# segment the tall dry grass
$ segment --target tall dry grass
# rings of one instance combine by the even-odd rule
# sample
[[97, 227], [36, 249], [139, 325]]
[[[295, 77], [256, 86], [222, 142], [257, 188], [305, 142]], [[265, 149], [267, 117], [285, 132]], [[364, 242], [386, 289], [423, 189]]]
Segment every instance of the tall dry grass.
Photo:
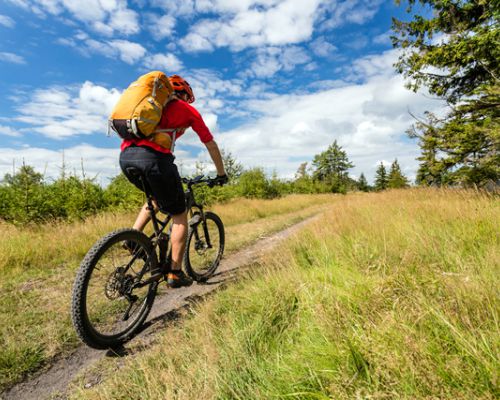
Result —
[[102, 384], [90, 389], [75, 388], [72, 399], [267, 399], [271, 398], [322, 399], [497, 399], [500, 395], [498, 384], [500, 339], [499, 321], [500, 207], [498, 199], [467, 191], [419, 189], [372, 194], [353, 194], [334, 202], [322, 219], [257, 264], [244, 280], [197, 307], [191, 319], [167, 330], [158, 345], [129, 361]]
[[[0, 283], [0, 389], [19, 380], [28, 372], [36, 370], [57, 354], [73, 349], [78, 343], [71, 324], [69, 313], [71, 291], [76, 269], [87, 251], [98, 238], [115, 229], [132, 225], [135, 213], [115, 214], [108, 213], [91, 217], [82, 222], [68, 223], [55, 222], [38, 226], [28, 226], [23, 228], [0, 222], [0, 272], [2, 276]], [[289, 196], [275, 200], [234, 201], [226, 205], [213, 207], [227, 226], [227, 252], [231, 252], [263, 235], [282, 228], [290, 223], [304, 218], [318, 211], [322, 204], [328, 203], [334, 197], [322, 195], [314, 196]]]

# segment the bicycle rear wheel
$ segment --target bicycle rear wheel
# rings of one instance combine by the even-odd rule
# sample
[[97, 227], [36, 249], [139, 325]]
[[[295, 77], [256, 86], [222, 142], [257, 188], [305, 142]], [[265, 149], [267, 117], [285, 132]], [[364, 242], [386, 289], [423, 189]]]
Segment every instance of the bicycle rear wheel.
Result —
[[[190, 223], [185, 255], [185, 268], [187, 273], [195, 280], [199, 282], [203, 282], [209, 279], [213, 275], [219, 264], [223, 254], [225, 239], [224, 227], [220, 218], [215, 214], [211, 212], [206, 212], [204, 220], [200, 219], [200, 221], [193, 224]], [[195, 218], [199, 218], [199, 214], [195, 214]]]
[[143, 286], [137, 285], [151, 276], [151, 271], [156, 269], [158, 263], [155, 251], [149, 238], [141, 232], [131, 229], [123, 229], [111, 233], [103, 237], [89, 250], [82, 262], [74, 283], [72, 299], [72, 320], [76, 331], [81, 340], [89, 346], [98, 349], [102, 349], [115, 347], [130, 339], [133, 334], [139, 329], [149, 313], [153, 304], [156, 293], [158, 283], [154, 281]]

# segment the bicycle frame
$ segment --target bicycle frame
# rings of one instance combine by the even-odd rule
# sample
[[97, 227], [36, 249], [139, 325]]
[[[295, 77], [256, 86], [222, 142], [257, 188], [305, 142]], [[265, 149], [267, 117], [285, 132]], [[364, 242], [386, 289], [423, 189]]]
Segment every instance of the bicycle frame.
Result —
[[[148, 285], [152, 282], [160, 280], [170, 269], [170, 262], [171, 255], [168, 251], [168, 244], [171, 234], [172, 226], [171, 224], [165, 239], [163, 232], [173, 217], [169, 213], [164, 220], [160, 220], [156, 215], [156, 208], [153, 199], [153, 197], [144, 181], [142, 176], [139, 176], [145, 194], [147, 199], [147, 206], [153, 226], [154, 231], [149, 237], [153, 244], [153, 251], [159, 246], [159, 265], [163, 266], [167, 265], [167, 270], [158, 273], [153, 275], [145, 281], [141, 281], [143, 276], [147, 271], [150, 266], [146, 263], [138, 275], [139, 280], [134, 287], [140, 287]], [[197, 184], [209, 182], [203, 176], [199, 176], [191, 180], [183, 180], [188, 185], [185, 191], [186, 205], [192, 226], [204, 221], [205, 217], [202, 205], [196, 202], [192, 187]], [[205, 238], [208, 248], [212, 248], [209, 232], [206, 224], [203, 224]], [[126, 269], [127, 271], [135, 260], [137, 256], [134, 256], [127, 266]], [[199, 240], [198, 231], [195, 231], [195, 239]], [[196, 215], [200, 215], [200, 219], [195, 219]]]

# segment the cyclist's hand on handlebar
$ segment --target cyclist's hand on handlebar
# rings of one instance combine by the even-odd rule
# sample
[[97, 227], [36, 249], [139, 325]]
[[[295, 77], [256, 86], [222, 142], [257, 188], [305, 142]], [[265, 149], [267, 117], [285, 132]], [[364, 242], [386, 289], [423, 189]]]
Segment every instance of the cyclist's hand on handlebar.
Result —
[[223, 175], [217, 175], [217, 177], [215, 179], [215, 184], [222, 186], [227, 183], [228, 183], [229, 179], [227, 175], [225, 174]]
[[225, 174], [223, 175], [217, 175], [217, 177], [210, 179], [209, 183], [208, 181], [208, 186], [211, 187], [218, 185], [222, 186], [227, 183], [229, 179], [227, 175]]

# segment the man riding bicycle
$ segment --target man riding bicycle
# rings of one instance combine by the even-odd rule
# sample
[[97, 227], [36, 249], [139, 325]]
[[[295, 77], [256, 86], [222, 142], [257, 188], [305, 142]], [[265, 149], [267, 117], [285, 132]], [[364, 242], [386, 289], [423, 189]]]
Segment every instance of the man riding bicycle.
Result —
[[[172, 255], [171, 271], [167, 277], [167, 284], [171, 287], [189, 286], [193, 281], [182, 272], [182, 262], [185, 249], [188, 226], [184, 191], [177, 167], [174, 162], [173, 147], [175, 140], [182, 136], [187, 128], [191, 127], [197, 134], [206, 147], [217, 171], [217, 181], [221, 184], [226, 183], [228, 179], [224, 167], [220, 151], [211, 133], [199, 112], [190, 104], [196, 100], [189, 83], [176, 74], [168, 78], [175, 91], [175, 96], [163, 109], [162, 117], [155, 134], [151, 138], [124, 140], [121, 145], [120, 166], [126, 178], [142, 191], [143, 187], [138, 177], [127, 172], [127, 168], [133, 167], [141, 171], [149, 188], [155, 199], [155, 211], [159, 210], [172, 215], [173, 224], [171, 233]], [[132, 228], [142, 231], [150, 219], [147, 202], [140, 211]]]

